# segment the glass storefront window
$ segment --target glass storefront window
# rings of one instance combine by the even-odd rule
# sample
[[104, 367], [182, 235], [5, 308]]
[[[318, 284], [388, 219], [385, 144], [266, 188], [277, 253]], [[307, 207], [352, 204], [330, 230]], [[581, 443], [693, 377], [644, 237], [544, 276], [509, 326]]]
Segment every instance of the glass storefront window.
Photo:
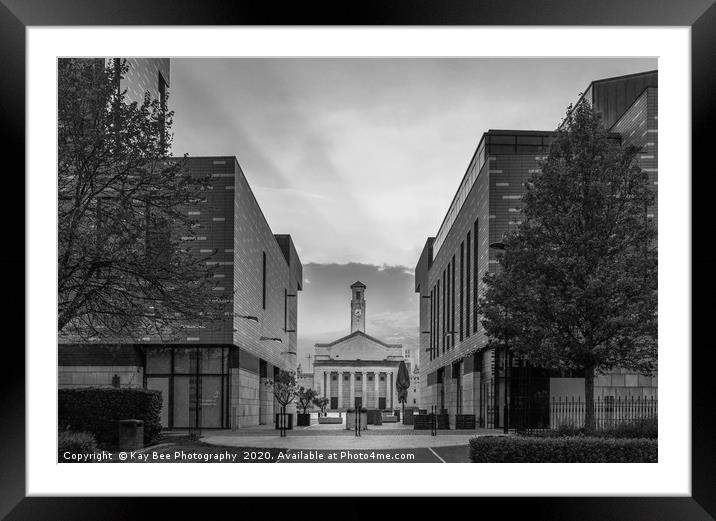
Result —
[[181, 347], [174, 350], [174, 373], [196, 373], [197, 369], [197, 348], [187, 348]]
[[148, 350], [146, 362], [146, 388], [162, 391], [163, 402], [161, 420], [163, 427], [180, 428], [222, 428], [228, 400], [227, 383], [229, 349], [218, 347], [177, 347]]
[[221, 383], [222, 379], [220, 376], [201, 376], [200, 400], [201, 408], [201, 428], [221, 428], [222, 397], [222, 387]]
[[171, 373], [171, 348], [158, 348], [156, 349], [148, 349], [146, 353], [146, 373], [166, 374]]
[[197, 419], [196, 414], [198, 377], [189, 376], [174, 376], [174, 382], [173, 405], [173, 424], [174, 428], [187, 428], [196, 427]]
[[200, 358], [199, 356], [200, 364], [200, 373], [208, 373], [221, 374], [222, 370], [222, 357], [223, 353], [221, 348], [199, 348]]

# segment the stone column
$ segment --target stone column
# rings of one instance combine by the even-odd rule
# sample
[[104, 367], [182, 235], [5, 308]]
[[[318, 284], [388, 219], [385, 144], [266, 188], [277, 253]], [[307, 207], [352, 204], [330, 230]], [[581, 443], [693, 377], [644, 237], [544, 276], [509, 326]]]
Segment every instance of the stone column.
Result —
[[374, 371], [374, 377], [375, 399], [375, 408], [378, 408], [379, 404], [379, 383], [380, 375], [378, 371]]
[[350, 402], [349, 407], [354, 407], [355, 401], [355, 372], [351, 371], [349, 375], [350, 395]]
[[391, 371], [390, 376], [389, 384], [390, 384], [389, 394], [390, 396], [390, 409], [393, 410], [394, 408], [394, 372]]
[[367, 401], [367, 386], [368, 382], [367, 377], [367, 372], [363, 371], [362, 373], [361, 384], [361, 391], [362, 401], [363, 407], [369, 408], [369, 405]]
[[337, 390], [338, 396], [338, 407], [340, 410], [343, 406], [342, 386], [343, 378], [343, 373], [342, 371], [338, 371], [338, 386]]

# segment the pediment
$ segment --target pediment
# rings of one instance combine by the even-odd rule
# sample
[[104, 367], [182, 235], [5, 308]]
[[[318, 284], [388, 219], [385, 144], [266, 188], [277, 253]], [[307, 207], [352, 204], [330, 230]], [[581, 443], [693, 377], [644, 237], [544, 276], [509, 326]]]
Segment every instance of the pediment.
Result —
[[360, 331], [356, 331], [350, 335], [337, 340], [329, 344], [316, 344], [317, 354], [326, 355], [329, 359], [340, 360], [382, 361], [387, 360], [394, 360], [402, 358], [402, 350], [400, 345], [395, 345], [387, 344]]

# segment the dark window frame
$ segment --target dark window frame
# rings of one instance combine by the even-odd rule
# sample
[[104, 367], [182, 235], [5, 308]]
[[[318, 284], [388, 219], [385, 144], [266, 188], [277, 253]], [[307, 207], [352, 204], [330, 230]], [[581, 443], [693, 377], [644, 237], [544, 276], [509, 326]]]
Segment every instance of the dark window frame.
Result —
[[478, 333], [478, 310], [479, 288], [479, 218], [474, 221], [474, 227], [473, 238], [474, 242], [473, 276], [473, 332]]
[[453, 254], [452, 259], [451, 280], [450, 284], [451, 288], [451, 297], [450, 310], [451, 312], [450, 316], [451, 338], [450, 347], [454, 347], [455, 343], [454, 335], [455, 327], [455, 254]]
[[446, 293], [447, 281], [446, 274], [447, 268], [443, 272], [443, 294], [442, 317], [442, 325], [441, 338], [442, 354], [446, 353], [445, 352], [446, 336], [446, 330], [447, 310], [448, 300], [446, 297]]
[[459, 338], [461, 342], [464, 340], [464, 262], [465, 258], [464, 255], [465, 245], [463, 240], [460, 247], [460, 269], [459, 282], [460, 286], [459, 301]]
[[266, 309], [266, 289], [267, 267], [267, 258], [265, 250], [262, 254], [262, 309]]
[[470, 307], [471, 301], [470, 297], [471, 283], [471, 279], [470, 275], [471, 271], [471, 232], [468, 230], [466, 241], [466, 271], [465, 275], [466, 279], [466, 289], [464, 301], [466, 310], [465, 314], [466, 328], [465, 326], [466, 338], [469, 338], [471, 333], [470, 324], [471, 326], [470, 317], [471, 311]]

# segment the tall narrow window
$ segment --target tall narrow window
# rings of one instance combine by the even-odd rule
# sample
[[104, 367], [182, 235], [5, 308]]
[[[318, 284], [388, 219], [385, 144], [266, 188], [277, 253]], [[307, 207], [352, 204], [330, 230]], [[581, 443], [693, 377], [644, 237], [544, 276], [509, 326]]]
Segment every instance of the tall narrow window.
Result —
[[439, 353], [440, 341], [440, 306], [441, 302], [440, 295], [440, 280], [437, 281], [436, 296], [436, 301], [435, 324], [435, 351], [434, 358], [438, 358], [437, 357]]
[[460, 248], [460, 258], [459, 293], [459, 336], [461, 342], [464, 338], [464, 262], [465, 258], [464, 255], [465, 245], [462, 241]]
[[466, 324], [465, 329], [466, 337], [469, 338], [471, 333], [470, 324], [470, 306], [471, 302], [470, 297], [471, 279], [470, 275], [471, 265], [471, 232], [468, 232], [466, 242], [466, 274], [465, 272], [466, 281], [465, 296], [464, 301], [466, 310], [465, 315]]
[[479, 280], [479, 223], [479, 219], [476, 219], [474, 224], [473, 237], [474, 238], [473, 265], [473, 332], [477, 333], [478, 329], [478, 314]]
[[[455, 303], [455, 256], [453, 253], [452, 260], [452, 266], [450, 271], [451, 275], [450, 285], [451, 289], [451, 299], [450, 308], [451, 312], [450, 317], [450, 329], [453, 333], [455, 330], [455, 311], [454, 307]], [[454, 335], [451, 335], [451, 340], [450, 347], [454, 347], [455, 342]]]
[[442, 352], [444, 355], [445, 349], [446, 334], [447, 328], [446, 330], [447, 309], [446, 309], [448, 301], [446, 297], [446, 289], [447, 285], [446, 270], [443, 270], [443, 282], [442, 303], [443, 301], [442, 310], [442, 324], [441, 339]]
[[432, 352], [433, 336], [432, 332], [433, 310], [433, 293], [431, 288], [429, 296], [430, 296], [429, 303], [430, 301], [428, 324], [430, 325], [429, 332], [430, 330], [429, 343], [429, 352], [430, 360], [432, 360]]
[[287, 321], [287, 314], [288, 294], [286, 287], [284, 290], [284, 330], [285, 332], [288, 328]]
[[262, 305], [263, 309], [266, 309], [266, 284], [267, 262], [266, 254], [264, 251], [262, 254]]
[[452, 279], [451, 274], [451, 265], [448, 261], [447, 270], [447, 296], [446, 307], [447, 311], [446, 318], [446, 350], [449, 350], [451, 346], [452, 336], [451, 320], [452, 314], [452, 292], [453, 288], [451, 282]]

